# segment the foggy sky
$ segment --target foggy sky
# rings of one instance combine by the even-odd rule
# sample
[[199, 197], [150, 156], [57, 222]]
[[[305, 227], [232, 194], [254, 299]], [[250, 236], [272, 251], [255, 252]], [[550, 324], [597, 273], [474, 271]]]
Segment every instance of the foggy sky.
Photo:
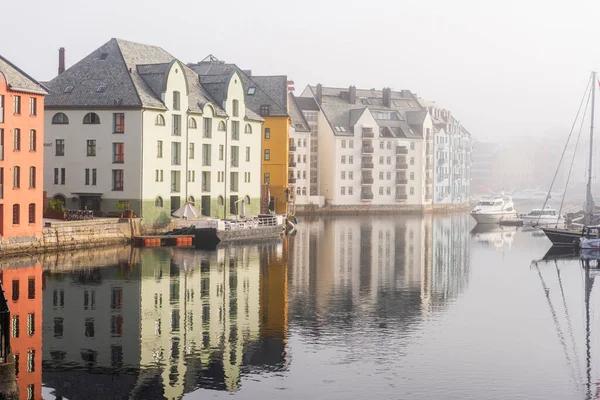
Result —
[[380, 1], [283, 0], [228, 1], [181, 0], [177, 1], [137, 0], [83, 1], [79, 0], [31, 1], [3, 0], [0, 9], [3, 17], [0, 53], [39, 80], [49, 80], [56, 75], [58, 47], [66, 47], [67, 68], [113, 37], [160, 46], [184, 62], [198, 62], [210, 53], [222, 60], [233, 62], [255, 74], [284, 74], [295, 81], [298, 95], [307, 83], [346, 87], [408, 89], [450, 110], [477, 139], [500, 141], [507, 138], [529, 135], [538, 140], [550, 132], [566, 136], [591, 70], [600, 66], [600, 1], [508, 0], [497, 2], [474, 0]]

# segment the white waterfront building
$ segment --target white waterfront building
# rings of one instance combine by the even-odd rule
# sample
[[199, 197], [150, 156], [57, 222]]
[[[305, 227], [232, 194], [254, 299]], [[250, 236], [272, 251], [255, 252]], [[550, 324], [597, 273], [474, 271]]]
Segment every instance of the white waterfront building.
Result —
[[46, 100], [44, 186], [48, 196], [60, 199], [70, 209], [91, 209], [103, 215], [118, 213], [120, 208], [129, 207], [148, 225], [161, 225], [167, 222], [171, 212], [187, 201], [193, 202], [203, 215], [223, 218], [236, 213], [258, 214], [260, 195], [261, 117], [245, 107], [245, 95], [241, 79], [236, 72], [204, 79], [160, 47], [112, 39], [49, 82], [50, 93]]
[[319, 177], [315, 179], [311, 165], [311, 195], [313, 186], [318, 186], [318, 194], [324, 197], [326, 204], [335, 207], [361, 207], [374, 209], [379, 207], [405, 209], [410, 208], [419, 209], [431, 207], [433, 190], [433, 149], [432, 120], [427, 110], [421, 107], [416, 96], [408, 90], [394, 91], [388, 88], [381, 90], [360, 90], [352, 86], [346, 89], [317, 86], [307, 86], [300, 98], [312, 98], [317, 107], [308, 100], [297, 101], [312, 130], [317, 133], [310, 138], [318, 143], [313, 147], [311, 142], [311, 163], [314, 147], [318, 154], [315, 160]]

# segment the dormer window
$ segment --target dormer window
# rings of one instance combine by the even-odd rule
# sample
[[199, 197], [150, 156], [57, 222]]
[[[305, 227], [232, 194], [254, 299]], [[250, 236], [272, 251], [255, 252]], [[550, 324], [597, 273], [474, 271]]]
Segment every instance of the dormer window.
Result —
[[254, 95], [256, 91], [256, 88], [254, 87], [249, 87], [247, 93], [249, 95]]
[[180, 92], [176, 91], [174, 91], [173, 94], [173, 110], [180, 110]]
[[261, 105], [260, 108], [259, 112], [261, 116], [269, 116], [270, 114], [270, 106], [268, 105]]
[[108, 53], [102, 53], [100, 57], [100, 60], [106, 60], [108, 55]]

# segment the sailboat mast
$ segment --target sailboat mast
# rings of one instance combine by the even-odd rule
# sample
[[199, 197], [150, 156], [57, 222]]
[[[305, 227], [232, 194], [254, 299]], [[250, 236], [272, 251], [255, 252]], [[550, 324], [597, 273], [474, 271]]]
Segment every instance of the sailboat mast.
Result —
[[597, 77], [597, 73], [594, 71], [592, 75], [591, 89], [592, 93], [591, 115], [590, 120], [590, 133], [589, 154], [588, 177], [586, 192], [586, 205], [587, 223], [589, 224], [595, 208], [593, 201], [591, 188], [592, 180], [593, 154], [593, 140], [594, 134], [595, 112], [595, 98]]

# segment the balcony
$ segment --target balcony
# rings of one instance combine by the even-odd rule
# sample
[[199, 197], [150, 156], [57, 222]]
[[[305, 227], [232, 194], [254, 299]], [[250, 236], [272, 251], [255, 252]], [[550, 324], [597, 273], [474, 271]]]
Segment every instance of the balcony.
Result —
[[361, 200], [373, 200], [374, 196], [372, 192], [361, 192]]
[[374, 138], [374, 133], [372, 128], [363, 128], [362, 131], [362, 137], [369, 138]]
[[396, 201], [402, 201], [407, 200], [408, 197], [407, 194], [396, 194], [395, 199], [396, 197]]
[[297, 164], [295, 161], [291, 160], [289, 162], [289, 167], [291, 168], [295, 168]]
[[365, 169], [373, 169], [374, 167], [374, 166], [373, 162], [362, 162], [362, 168]]
[[289, 151], [291, 152], [295, 152], [297, 149], [296, 145], [292, 143], [290, 143], [289, 146]]
[[404, 185], [408, 184], [408, 180], [406, 179], [396, 179], [396, 185]]
[[288, 178], [288, 183], [291, 184], [295, 184], [297, 180], [295, 179], [297, 178], [291, 177]]
[[373, 177], [362, 177], [362, 184], [370, 185], [374, 183], [374, 181]]
[[365, 154], [373, 154], [374, 152], [374, 147], [372, 146], [363, 146], [362, 149], [362, 153]]
[[404, 170], [408, 169], [408, 164], [406, 163], [396, 163], [396, 169], [399, 170]]
[[408, 149], [405, 147], [398, 146], [397, 148], [396, 146], [396, 154], [399, 155], [407, 155], [408, 153]]

